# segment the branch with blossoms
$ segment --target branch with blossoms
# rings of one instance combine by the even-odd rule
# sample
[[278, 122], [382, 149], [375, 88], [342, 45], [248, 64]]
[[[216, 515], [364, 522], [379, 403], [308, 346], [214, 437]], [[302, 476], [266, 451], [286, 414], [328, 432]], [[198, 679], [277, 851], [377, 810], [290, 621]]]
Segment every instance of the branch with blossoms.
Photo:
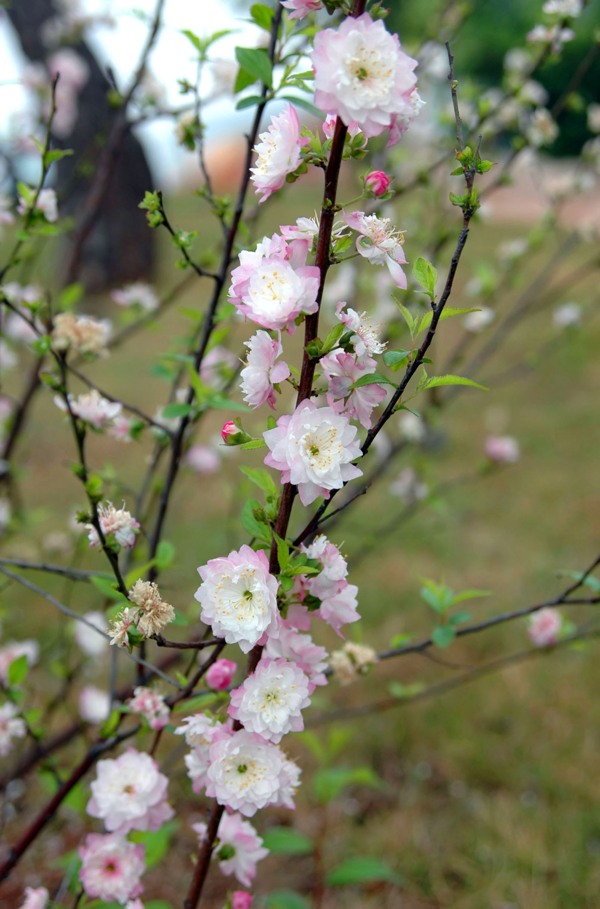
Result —
[[[184, 907], [201, 906], [211, 866], [245, 889], [228, 892], [226, 909], [249, 909], [257, 864], [269, 851], [250, 820], [265, 808], [293, 809], [301, 768], [287, 753], [287, 736], [304, 728], [306, 709], [332, 676], [341, 683], [360, 677], [374, 662], [415, 652], [450, 667], [442, 652], [457, 639], [529, 616], [532, 641], [543, 652], [595, 633], [595, 628], [576, 631], [560, 618], [556, 607], [597, 605], [596, 561], [554, 600], [473, 622], [454, 607], [484, 591], [454, 591], [441, 582], [425, 581], [421, 594], [434, 619], [431, 633], [380, 652], [351, 640], [331, 654], [319, 642], [324, 629], [341, 637], [360, 619], [357, 590], [340, 547], [325, 537], [369, 490], [457, 391], [481, 387], [473, 378], [553, 279], [555, 264], [518, 295], [511, 314], [461, 371], [473, 336], [487, 325], [484, 311], [453, 304], [484, 176], [493, 164], [481, 156], [495, 128], [491, 108], [469, 115], [447, 43], [449, 95], [456, 134], [450, 204], [461, 212], [461, 225], [430, 230], [400, 229], [386, 205], [398, 191], [383, 155], [396, 155], [401, 174], [401, 142], [428, 114], [417, 91], [416, 60], [404, 51], [377, 4], [362, 0], [286, 0], [273, 6], [255, 3], [249, 11], [264, 43], [236, 49], [238, 107], [253, 109], [236, 200], [217, 195], [206, 153], [201, 86], [220, 33], [207, 37], [184, 33], [195, 55], [196, 84], [181, 81], [182, 92], [193, 95], [193, 120], [180, 123], [180, 139], [197, 156], [207, 184], [199, 194], [213, 222], [199, 234], [184, 228], [163, 191], [149, 188], [140, 204], [151, 228], [162, 230], [190, 276], [162, 300], [143, 284], [117, 290], [111, 296], [124, 315], [121, 327], [112, 337], [106, 321], [75, 312], [77, 289], [55, 294], [3, 287], [1, 301], [28, 337], [39, 360], [14, 415], [7, 456], [13, 454], [40, 377], [55, 394], [70, 430], [77, 476], [88, 503], [78, 522], [85, 529], [68, 562], [17, 555], [0, 560], [0, 574], [72, 620], [77, 652], [85, 657], [66, 673], [60, 696], [72, 702], [89, 663], [111, 660], [108, 693], [86, 687], [78, 699], [83, 720], [57, 732], [29, 707], [28, 674], [39, 657], [34, 642], [18, 642], [0, 650], [0, 674], [7, 703], [0, 710], [0, 754], [22, 738], [34, 739], [30, 752], [15, 765], [19, 776], [38, 766], [52, 770], [59, 787], [21, 830], [0, 871], [6, 878], [95, 767], [85, 811], [99, 826], [80, 843], [71, 892], [77, 907], [97, 899], [139, 909], [151, 837], [168, 834], [175, 810], [168, 799], [169, 778], [183, 762], [203, 818], [189, 825], [197, 841]], [[241, 466], [245, 481], [257, 490], [242, 507], [241, 524], [247, 541], [199, 566], [199, 623], [177, 640], [177, 628], [186, 622], [185, 596], [167, 586], [177, 556], [168, 536], [178, 523], [177, 498], [188, 466], [209, 475], [231, 450], [263, 458], [263, 466]], [[154, 321], [191, 284], [207, 297], [187, 310], [193, 326], [153, 366], [169, 387], [156, 414], [117, 391], [117, 372], [98, 378], [103, 359]], [[537, 59], [503, 90], [496, 118], [517, 99], [529, 145], [553, 131], [540, 103], [521, 100], [523, 85], [564, 40], [573, 16], [551, 0], [543, 9], [552, 20]], [[77, 227], [71, 278], [75, 277], [127, 115], [157, 35], [162, 6], [159, 2], [132, 86], [95, 180], [87, 217]], [[254, 235], [262, 214], [288, 183], [308, 187], [311, 175], [324, 180], [319, 214], [302, 216], [267, 236]], [[149, 454], [128, 483], [102, 464], [103, 444], [139, 442], [150, 434]], [[465, 333], [440, 371], [438, 347], [443, 320], [464, 317]], [[216, 409], [227, 413], [219, 448], [194, 445], [196, 434], [208, 433]], [[524, 657], [516, 653], [431, 688], [431, 694]], [[516, 461], [519, 449], [497, 438], [485, 464]], [[374, 165], [361, 176], [354, 200], [341, 204], [360, 160]], [[394, 313], [380, 329], [376, 303], [393, 299]], [[89, 555], [104, 557], [110, 571], [80, 567]], [[26, 579], [20, 571], [46, 572], [48, 590]], [[363, 313], [358, 275], [364, 275], [372, 305]], [[304, 102], [320, 120], [303, 125], [297, 108]], [[332, 288], [349, 268], [355, 278], [343, 292]], [[508, 264], [494, 291], [510, 290], [511, 268]], [[86, 613], [90, 593], [101, 598], [102, 612]], [[84, 744], [84, 753], [63, 777], [62, 766]], [[395, 434], [386, 456], [376, 454], [388, 431]], [[263, 118], [273, 100], [284, 102], [264, 127]], [[377, 526], [382, 537], [399, 521], [395, 515]], [[41, 891], [26, 909], [44, 907], [49, 893]], [[50, 208], [35, 215], [45, 228], [56, 213]], [[38, 209], [46, 171], [27, 212]], [[418, 483], [410, 482], [411, 506], [421, 500]], [[120, 491], [135, 504], [114, 506]], [[238, 336], [250, 322], [254, 333], [242, 342]], [[243, 363], [222, 345], [243, 349]], [[135, 665], [135, 677], [121, 657], [124, 651]], [[87, 393], [74, 395], [74, 382], [83, 382]], [[238, 379], [244, 404], [234, 399]], [[446, 161], [453, 139], [444, 136]], [[194, 508], [205, 493], [193, 491]]]

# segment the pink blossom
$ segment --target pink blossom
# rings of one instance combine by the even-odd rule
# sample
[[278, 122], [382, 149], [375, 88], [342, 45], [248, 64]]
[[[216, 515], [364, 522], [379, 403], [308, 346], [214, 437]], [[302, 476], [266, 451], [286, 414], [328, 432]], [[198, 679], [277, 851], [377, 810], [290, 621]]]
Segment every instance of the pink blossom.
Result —
[[[106, 650], [108, 646], [108, 642], [105, 636], [108, 630], [108, 624], [103, 613], [97, 611], [94, 611], [83, 614], [82, 618], [86, 621], [78, 621], [75, 623], [74, 636], [75, 641], [84, 654], [95, 657], [102, 655]], [[103, 634], [98, 633], [100, 630]]]
[[166, 703], [163, 695], [148, 687], [139, 686], [134, 689], [134, 695], [127, 703], [127, 707], [134, 713], [140, 714], [146, 718], [151, 729], [158, 730], [163, 728], [169, 723], [170, 709]]
[[359, 234], [356, 241], [357, 252], [372, 264], [387, 267], [394, 283], [403, 289], [407, 288], [407, 279], [401, 266], [407, 263], [403, 249], [404, 236], [391, 225], [390, 219], [367, 214], [359, 211], [349, 213], [343, 212], [342, 216], [345, 223]]
[[82, 866], [79, 873], [80, 880], [87, 895], [93, 898], [98, 898], [109, 901], [115, 900], [124, 903], [129, 899], [138, 895], [143, 888], [139, 880], [145, 869], [144, 846], [134, 844], [115, 834], [108, 835], [90, 834], [86, 838], [84, 846], [79, 847], [79, 854], [82, 860]]
[[277, 638], [269, 638], [266, 644], [264, 652], [266, 656], [272, 659], [282, 658], [290, 661], [298, 667], [308, 678], [308, 693], [312, 694], [316, 686], [323, 686], [327, 684], [327, 679], [324, 673], [327, 666], [327, 652], [325, 648], [314, 643], [310, 635], [301, 633], [294, 627], [290, 627], [286, 620]]
[[485, 442], [485, 455], [492, 461], [496, 463], [516, 463], [520, 458], [520, 449], [517, 440], [509, 436], [489, 436]]
[[27, 201], [25, 197], [19, 196], [17, 208], [17, 212], [22, 215], [26, 215], [32, 209], [42, 214], [46, 221], [55, 223], [58, 219], [58, 214], [56, 194], [53, 189], [40, 189], [35, 203]]
[[222, 805], [247, 817], [251, 817], [260, 809], [268, 805], [282, 805], [293, 808], [293, 792], [299, 782], [299, 770], [293, 762], [289, 761], [278, 745], [266, 741], [258, 735], [241, 729], [228, 737], [216, 739], [210, 747], [210, 761], [207, 773], [207, 795], [214, 798]]
[[188, 775], [192, 781], [193, 792], [200, 793], [204, 790], [207, 781], [206, 775], [210, 765], [210, 756], [209, 749], [212, 742], [228, 736], [230, 732], [223, 724], [217, 723], [204, 714], [197, 714], [184, 718], [182, 725], [175, 730], [175, 735], [184, 735], [186, 742], [192, 750], [184, 759], [187, 769]]
[[[98, 505], [98, 516], [101, 529], [105, 538], [113, 538], [118, 545], [125, 548], [132, 548], [135, 543], [135, 537], [140, 528], [139, 522], [125, 509], [116, 509], [111, 502]], [[96, 548], [101, 544], [96, 528], [91, 524], [84, 524], [88, 534], [89, 545]]]
[[417, 62], [401, 50], [398, 36], [388, 33], [382, 20], [374, 21], [365, 13], [357, 18], [347, 17], [337, 30], [327, 29], [318, 33], [315, 37], [312, 59], [315, 72], [315, 103], [321, 110], [338, 115], [347, 126], [352, 120], [357, 122], [367, 137], [376, 136], [390, 128], [390, 144], [398, 140], [402, 132], [415, 116], [414, 94], [416, 86], [416, 78], [413, 72]]
[[364, 183], [365, 187], [370, 193], [376, 197], [384, 195], [388, 192], [391, 182], [389, 176], [382, 170], [370, 172], [365, 178]]
[[46, 909], [49, 898], [48, 890], [44, 887], [37, 888], [27, 887], [25, 889], [25, 898], [23, 903], [21, 904], [20, 909]]
[[128, 307], [136, 305], [146, 312], [150, 312], [156, 310], [160, 304], [154, 290], [149, 285], [139, 282], [137, 282], [111, 292], [111, 299], [118, 305], [124, 307]]
[[92, 724], [99, 724], [104, 722], [108, 717], [110, 713], [111, 703], [109, 693], [92, 685], [86, 685], [79, 692], [78, 700], [79, 712], [83, 720]]
[[342, 583], [337, 593], [322, 601], [319, 611], [320, 616], [329, 624], [340, 637], [343, 637], [340, 630], [342, 625], [348, 624], [359, 620], [360, 616], [357, 610], [357, 596], [358, 589], [354, 584]]
[[264, 331], [259, 331], [244, 344], [249, 350], [246, 368], [241, 371], [241, 388], [244, 393], [244, 401], [254, 408], [267, 402], [271, 408], [275, 408], [276, 396], [274, 386], [284, 381], [290, 374], [289, 366], [283, 361], [275, 362], [282, 352], [282, 347], [281, 343], [272, 338]]
[[36, 640], [29, 639], [17, 642], [7, 642], [4, 647], [0, 648], [0, 681], [7, 684], [8, 678], [8, 671], [11, 664], [21, 656], [25, 656], [29, 667], [33, 666], [37, 663], [39, 656], [39, 646]]
[[215, 473], [220, 468], [220, 458], [218, 452], [210, 446], [206, 445], [194, 445], [188, 451], [185, 456], [184, 461], [192, 470], [201, 475], [207, 475]]
[[347, 582], [347, 564], [337, 547], [323, 535], [319, 535], [310, 546], [302, 548], [308, 557], [321, 563], [322, 569], [319, 574], [308, 577], [305, 584], [308, 593], [321, 601], [319, 615], [341, 636], [340, 629], [342, 625], [357, 621], [360, 617], [358, 613], [356, 595], [359, 588]]
[[[282, 0], [282, 6], [291, 11], [289, 15], [289, 19], [299, 19], [303, 18], [311, 12], [319, 10], [323, 8], [323, 4], [322, 0]], [[237, 909], [237, 907], [232, 907], [232, 909]]]
[[260, 134], [258, 144], [253, 148], [257, 156], [255, 166], [251, 168], [251, 180], [257, 193], [261, 195], [259, 202], [263, 202], [274, 192], [284, 185], [287, 175], [293, 173], [302, 162], [301, 149], [309, 140], [300, 136], [300, 124], [296, 110], [291, 104], [287, 104], [281, 114], [274, 116], [267, 131]]
[[62, 48], [48, 59], [49, 74], [52, 81], [59, 73], [60, 77], [56, 84], [55, 95], [56, 112], [52, 124], [54, 133], [61, 137], [67, 137], [72, 131], [78, 114], [78, 93], [85, 84], [89, 76], [89, 68], [85, 61], [74, 51], [70, 48]]
[[562, 617], [559, 611], [553, 608], [543, 608], [531, 615], [529, 625], [528, 632], [530, 639], [535, 646], [541, 648], [554, 646], [557, 642], [562, 626]]
[[[334, 136], [337, 119], [337, 115], [334, 113], [328, 113], [325, 118], [323, 125], [323, 131], [326, 139], [331, 140]], [[352, 139], [362, 132], [361, 128], [356, 121], [352, 121], [347, 124], [348, 133]]]
[[237, 669], [237, 664], [227, 659], [223, 658], [216, 661], [208, 670], [205, 677], [208, 687], [217, 691], [226, 690], [230, 685]]
[[269, 562], [263, 550], [255, 551], [244, 544], [239, 551], [233, 551], [225, 558], [214, 559], [198, 569], [203, 582], [195, 594], [195, 598], [202, 604], [201, 621], [211, 626], [215, 635], [224, 638], [227, 643], [237, 643], [245, 653], [249, 652], [266, 632], [276, 634], [280, 620], [277, 604], [278, 581], [269, 573]]
[[[223, 814], [220, 822], [217, 835], [218, 839], [214, 853], [219, 863], [220, 870], [227, 876], [234, 875], [241, 884], [249, 887], [256, 875], [256, 864], [270, 853], [262, 844], [263, 840], [256, 832], [252, 825], [238, 814]], [[207, 827], [206, 823], [197, 823], [191, 826], [198, 835], [201, 844], [206, 836]]]
[[215, 388], [220, 389], [224, 388], [234, 373], [238, 366], [238, 359], [234, 353], [221, 345], [216, 345], [204, 356], [200, 369], [200, 376], [203, 382]]
[[265, 237], [254, 251], [241, 251], [240, 256], [240, 265], [233, 270], [229, 298], [239, 311], [261, 327], [273, 330], [288, 328], [299, 315], [314, 313], [318, 310], [317, 296], [321, 274], [317, 267], [305, 265], [310, 244], [309, 240], [295, 240], [287, 243], [282, 236], [275, 235], [271, 238]]
[[352, 461], [362, 456], [356, 429], [344, 414], [338, 414], [330, 407], [319, 407], [310, 400], [304, 400], [292, 415], [283, 416], [278, 420], [276, 428], [265, 432], [263, 436], [271, 452], [265, 457], [265, 464], [281, 471], [283, 483], [291, 483], [297, 486], [300, 499], [303, 505], [309, 505], [320, 496], [328, 498], [332, 489], [339, 489], [349, 480], [362, 475], [362, 471], [353, 465]]
[[236, 444], [230, 440], [234, 437], [239, 433], [239, 429], [233, 421], [226, 421], [223, 425], [221, 432], [221, 436], [225, 444]]
[[121, 414], [115, 418], [112, 424], [108, 429], [108, 433], [115, 439], [120, 442], [129, 443], [132, 438], [133, 420]]
[[321, 359], [320, 365], [328, 380], [327, 402], [337, 412], [344, 412], [359, 421], [366, 429], [371, 427], [371, 411], [386, 398], [386, 390], [382, 385], [374, 383], [356, 388], [351, 388], [358, 379], [375, 371], [376, 363], [373, 359], [367, 356], [360, 358], [341, 349], [336, 349]]
[[251, 909], [253, 902], [253, 898], [251, 894], [245, 891], [233, 891], [231, 895], [231, 909]]
[[278, 744], [284, 735], [292, 731], [300, 731], [305, 727], [301, 711], [310, 704], [308, 677], [299, 668], [283, 659], [272, 660], [263, 656], [254, 672], [248, 676], [242, 685], [231, 693], [231, 699], [228, 711], [230, 716], [238, 720], [245, 729], [257, 733], [263, 738]]
[[166, 801], [167, 777], [160, 773], [157, 764], [149, 755], [130, 748], [116, 759], [98, 761], [96, 778], [91, 785], [92, 796], [86, 808], [88, 815], [103, 819], [107, 831], [124, 835], [131, 830], [157, 830], [173, 816], [173, 810]]
[[[75, 397], [70, 394], [68, 395], [69, 407], [74, 416], [99, 431], [111, 425], [114, 419], [121, 415], [122, 405], [118, 402], [112, 402], [100, 395], [98, 391], [93, 389], [88, 393]], [[60, 410], [67, 411], [67, 406], [62, 398], [56, 396], [53, 401]]]
[[346, 308], [347, 304], [341, 301], [336, 307], [336, 316], [352, 334], [351, 340], [356, 354], [360, 357], [366, 355], [381, 354], [387, 345], [379, 340], [378, 327], [369, 320], [366, 311], [360, 314], [351, 308]]
[[24, 720], [18, 716], [18, 708], [8, 701], [0, 707], [0, 756], [6, 756], [12, 748], [12, 739], [25, 737], [26, 733], [26, 726]]

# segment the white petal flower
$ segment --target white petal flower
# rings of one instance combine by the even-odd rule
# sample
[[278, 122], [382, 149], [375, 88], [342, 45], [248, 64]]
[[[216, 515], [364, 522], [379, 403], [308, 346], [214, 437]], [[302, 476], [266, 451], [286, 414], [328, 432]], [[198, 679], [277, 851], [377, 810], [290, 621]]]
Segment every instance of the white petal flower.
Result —
[[279, 743], [284, 735], [291, 731], [301, 731], [304, 727], [301, 711], [310, 704], [308, 677], [299, 668], [283, 659], [272, 660], [263, 656], [256, 669], [244, 682], [240, 687], [232, 692], [228, 714], [240, 722], [245, 729], [254, 732], [275, 743]]

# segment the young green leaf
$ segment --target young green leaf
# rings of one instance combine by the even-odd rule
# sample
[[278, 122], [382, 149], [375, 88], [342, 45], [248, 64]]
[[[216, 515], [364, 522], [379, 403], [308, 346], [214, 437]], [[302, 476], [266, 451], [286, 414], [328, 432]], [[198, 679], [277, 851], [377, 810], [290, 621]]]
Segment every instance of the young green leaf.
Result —
[[431, 636], [433, 643], [440, 648], [446, 648], [451, 645], [455, 638], [455, 628], [451, 625], [445, 625], [443, 626], [439, 626], [434, 629]]
[[467, 378], [449, 374], [444, 376], [428, 377], [417, 387], [419, 391], [425, 390], [430, 388], [446, 386], [464, 386], [473, 387], [486, 392], [489, 388]]
[[272, 86], [272, 64], [265, 49], [236, 47], [235, 52], [236, 58], [242, 69], [261, 82], [270, 87]]
[[264, 846], [271, 852], [275, 854], [286, 855], [304, 855], [312, 853], [314, 848], [314, 844], [312, 840], [292, 828], [279, 826], [271, 828], [267, 830], [263, 837]]
[[416, 280], [432, 300], [435, 298], [435, 289], [438, 276], [437, 269], [426, 259], [422, 257], [418, 257], [413, 267], [413, 274]]
[[388, 865], [376, 858], [365, 856], [356, 856], [346, 860], [331, 871], [326, 878], [326, 883], [330, 886], [351, 886], [383, 881], [399, 885], [403, 883], [403, 879]]

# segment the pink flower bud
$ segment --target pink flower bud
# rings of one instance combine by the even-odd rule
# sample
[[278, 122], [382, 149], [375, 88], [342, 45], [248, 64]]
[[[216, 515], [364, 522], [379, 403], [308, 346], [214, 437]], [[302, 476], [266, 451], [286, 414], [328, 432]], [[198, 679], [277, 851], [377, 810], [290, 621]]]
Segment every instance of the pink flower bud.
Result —
[[219, 659], [210, 667], [206, 674], [206, 681], [208, 686], [212, 689], [218, 691], [227, 689], [231, 683], [237, 667], [236, 663], [226, 659]]
[[231, 438], [239, 432], [238, 428], [233, 421], [228, 421], [224, 423], [221, 432], [221, 436], [225, 444], [231, 444]]
[[233, 891], [231, 898], [231, 909], [251, 909], [253, 898], [251, 894], [245, 891]]
[[386, 173], [382, 171], [373, 171], [366, 176], [364, 181], [365, 189], [377, 197], [381, 196], [388, 192], [390, 185], [390, 179]]
[[520, 457], [520, 451], [518, 443], [514, 438], [507, 436], [489, 436], [485, 442], [485, 453], [489, 460], [495, 463], [502, 464], [516, 463]]

